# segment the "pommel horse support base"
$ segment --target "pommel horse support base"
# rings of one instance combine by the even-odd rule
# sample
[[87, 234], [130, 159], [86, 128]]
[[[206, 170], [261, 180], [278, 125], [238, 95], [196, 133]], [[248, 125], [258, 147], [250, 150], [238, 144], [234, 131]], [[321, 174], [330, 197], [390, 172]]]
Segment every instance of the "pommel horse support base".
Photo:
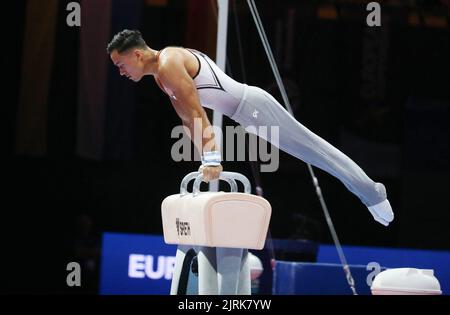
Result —
[[[161, 205], [164, 239], [167, 244], [178, 244], [175, 267], [171, 287], [171, 294], [186, 294], [187, 277], [191, 262], [196, 252], [198, 264], [198, 294], [219, 295], [251, 295], [250, 274], [248, 259], [248, 249], [263, 249], [271, 216], [271, 206], [266, 199], [252, 194], [249, 180], [241, 174], [232, 172], [222, 172], [219, 179], [228, 182], [231, 188], [231, 192], [200, 192], [200, 185], [203, 180], [202, 174], [198, 172], [192, 172], [184, 177], [180, 186], [180, 193], [166, 197]], [[192, 194], [187, 191], [187, 184], [195, 178]], [[244, 193], [238, 192], [237, 180], [244, 184]]]

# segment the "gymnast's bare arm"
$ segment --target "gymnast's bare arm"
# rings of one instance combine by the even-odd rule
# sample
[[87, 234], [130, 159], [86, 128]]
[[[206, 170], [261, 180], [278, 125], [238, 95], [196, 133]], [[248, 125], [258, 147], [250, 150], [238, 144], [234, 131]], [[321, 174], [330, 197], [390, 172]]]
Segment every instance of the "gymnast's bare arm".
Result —
[[[209, 133], [205, 133], [205, 129], [208, 128], [211, 130], [211, 125], [205, 111], [201, 105], [195, 84], [193, 80], [190, 76], [185, 66], [183, 56], [175, 50], [167, 53], [164, 59], [162, 59], [158, 68], [157, 78], [169, 93], [170, 92], [169, 96], [172, 104], [176, 112], [182, 121], [183, 125], [188, 128], [191, 139], [199, 152], [208, 151], [213, 151], [217, 150], [215, 140], [215, 136], [213, 132]], [[217, 166], [209, 166], [199, 168], [203, 172], [204, 180], [207, 182], [218, 178], [222, 169], [222, 165]], [[196, 120], [201, 123], [202, 143], [196, 143], [193, 138], [195, 125], [194, 124]], [[197, 134], [200, 131], [196, 130]]]

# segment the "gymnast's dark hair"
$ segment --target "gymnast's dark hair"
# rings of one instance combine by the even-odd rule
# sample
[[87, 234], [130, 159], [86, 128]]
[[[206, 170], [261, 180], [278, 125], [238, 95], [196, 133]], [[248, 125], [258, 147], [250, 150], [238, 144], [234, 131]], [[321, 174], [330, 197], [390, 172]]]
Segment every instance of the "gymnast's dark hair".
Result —
[[122, 53], [132, 48], [145, 48], [147, 47], [146, 43], [142, 37], [141, 33], [137, 30], [131, 30], [125, 29], [115, 35], [111, 42], [108, 44], [107, 49], [108, 54], [111, 54], [116, 49], [118, 53]]

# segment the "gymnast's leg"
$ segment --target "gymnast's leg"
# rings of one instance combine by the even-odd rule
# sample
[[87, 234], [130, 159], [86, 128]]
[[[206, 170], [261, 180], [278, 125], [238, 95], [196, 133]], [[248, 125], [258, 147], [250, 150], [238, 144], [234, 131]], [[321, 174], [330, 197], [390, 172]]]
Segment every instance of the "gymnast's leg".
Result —
[[394, 216], [388, 200], [385, 187], [382, 183], [376, 183], [368, 177], [362, 169], [353, 161], [339, 150], [295, 120], [269, 93], [257, 87], [247, 86], [241, 104], [232, 118], [245, 127], [247, 131], [252, 132], [250, 126], [255, 126], [257, 131], [259, 126], [267, 126], [268, 131], [267, 138], [262, 135], [267, 141], [271, 141], [270, 126], [279, 126], [279, 141], [278, 148], [298, 158], [331, 174], [337, 178], [366, 205], [376, 221], [386, 226], [393, 220]]

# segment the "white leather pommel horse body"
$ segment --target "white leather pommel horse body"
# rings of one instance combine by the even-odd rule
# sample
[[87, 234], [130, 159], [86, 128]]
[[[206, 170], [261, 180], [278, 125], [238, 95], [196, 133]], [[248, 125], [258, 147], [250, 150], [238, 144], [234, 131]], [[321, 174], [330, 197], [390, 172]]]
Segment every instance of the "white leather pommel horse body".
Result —
[[[192, 172], [183, 178], [180, 188], [180, 194], [171, 195], [164, 199], [161, 206], [164, 237], [165, 242], [169, 244], [178, 244], [174, 271], [171, 288], [171, 294], [185, 294], [187, 281], [183, 276], [190, 267], [191, 260], [197, 253], [198, 269], [198, 294], [207, 294], [246, 295], [251, 294], [249, 263], [247, 259], [248, 249], [263, 249], [271, 216], [271, 207], [268, 201], [261, 197], [251, 194], [251, 188], [250, 183], [246, 177], [238, 173], [230, 172], [222, 172], [220, 178], [230, 184], [231, 192], [200, 192], [200, 184], [204, 180], [200, 172]], [[237, 192], [236, 179], [244, 184], [244, 193]], [[188, 193], [187, 188], [188, 183], [195, 178], [192, 193]]]

